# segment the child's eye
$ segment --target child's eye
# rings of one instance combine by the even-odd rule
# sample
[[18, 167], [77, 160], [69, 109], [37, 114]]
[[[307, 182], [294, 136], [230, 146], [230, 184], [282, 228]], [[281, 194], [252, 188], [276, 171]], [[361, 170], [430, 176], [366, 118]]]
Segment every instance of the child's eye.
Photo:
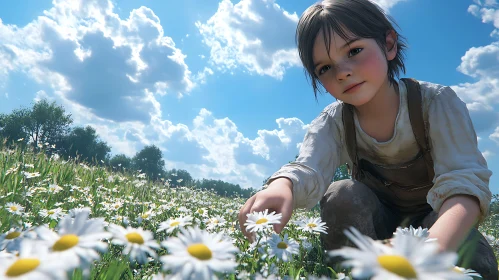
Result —
[[318, 71], [317, 75], [320, 76], [330, 69], [331, 67], [328, 65], [324, 65], [326, 66], [321, 67]]
[[354, 48], [350, 50], [348, 54], [349, 57], [355, 56], [356, 55], [362, 51], [364, 49], [362, 48]]

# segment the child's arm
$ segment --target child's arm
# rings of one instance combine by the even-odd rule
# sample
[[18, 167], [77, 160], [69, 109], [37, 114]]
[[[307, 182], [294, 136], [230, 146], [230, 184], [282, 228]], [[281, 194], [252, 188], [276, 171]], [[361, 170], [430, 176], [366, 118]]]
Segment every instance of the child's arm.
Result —
[[429, 105], [428, 114], [431, 150], [434, 163], [435, 176], [433, 188], [428, 193], [427, 201], [440, 216], [430, 230], [430, 236], [438, 239], [442, 250], [456, 250], [464, 240], [473, 226], [483, 220], [488, 213], [491, 199], [491, 193], [489, 187], [489, 180], [492, 173], [488, 168], [485, 159], [478, 148], [477, 137], [466, 105], [450, 87], [444, 87], [437, 89], [438, 93]]
[[437, 89], [438, 93], [429, 104], [428, 113], [430, 144], [435, 173], [434, 184], [427, 197], [427, 201], [437, 213], [441, 213], [441, 208], [446, 200], [457, 195], [468, 195], [476, 198], [480, 206], [479, 222], [483, 220], [488, 213], [492, 196], [489, 187], [489, 182], [492, 172], [488, 169], [486, 161], [478, 147], [477, 136], [466, 105], [451, 88], [447, 87]]
[[432, 227], [429, 230], [429, 238], [437, 238], [441, 251], [456, 251], [460, 245], [465, 239], [471, 229], [476, 223], [480, 214], [480, 209], [478, 200], [476, 197], [465, 195], [455, 195], [445, 200], [439, 212], [439, 217]]

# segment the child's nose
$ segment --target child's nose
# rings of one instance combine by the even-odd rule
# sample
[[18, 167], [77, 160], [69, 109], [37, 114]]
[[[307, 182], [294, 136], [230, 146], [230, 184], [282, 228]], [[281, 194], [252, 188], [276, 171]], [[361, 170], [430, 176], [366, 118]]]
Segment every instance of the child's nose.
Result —
[[340, 64], [339, 66], [338, 64], [335, 70], [336, 70], [336, 79], [339, 81], [345, 80], [347, 77], [351, 76], [352, 72], [352, 71], [351, 67], [347, 64]]

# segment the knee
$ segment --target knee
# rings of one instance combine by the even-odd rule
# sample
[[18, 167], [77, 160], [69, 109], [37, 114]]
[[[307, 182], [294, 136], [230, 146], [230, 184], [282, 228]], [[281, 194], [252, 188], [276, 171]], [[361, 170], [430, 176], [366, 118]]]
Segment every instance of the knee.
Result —
[[498, 279], [498, 269], [497, 271], [498, 264], [493, 249], [489, 244], [483, 235], [475, 228], [473, 228], [470, 233], [468, 237], [464, 243], [461, 247], [461, 249], [467, 249], [472, 252], [468, 252], [464, 251], [458, 265], [473, 269], [482, 275], [482, 279]]
[[338, 181], [332, 183], [323, 197], [320, 202], [321, 208], [326, 208], [330, 211], [349, 211], [353, 209], [375, 210], [377, 197], [369, 187], [358, 181], [350, 179]]

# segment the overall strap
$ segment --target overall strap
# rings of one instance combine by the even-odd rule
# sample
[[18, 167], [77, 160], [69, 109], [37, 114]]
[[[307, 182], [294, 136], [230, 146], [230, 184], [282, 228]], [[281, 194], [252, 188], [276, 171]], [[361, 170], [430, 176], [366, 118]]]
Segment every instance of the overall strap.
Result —
[[409, 117], [412, 128], [415, 138], [420, 150], [423, 154], [423, 157], [426, 164], [429, 178], [430, 181], [432, 181], [434, 177], [434, 166], [430, 151], [428, 136], [426, 129], [423, 115], [422, 98], [421, 90], [420, 85], [418, 81], [414, 79], [402, 78], [401, 80], [405, 83], [407, 90], [407, 97]]
[[343, 123], [345, 134], [345, 142], [347, 150], [349, 156], [352, 161], [352, 170], [351, 177], [356, 180], [358, 176], [358, 171], [359, 169], [358, 164], [357, 145], [355, 127], [353, 111], [353, 106], [347, 103], [343, 103], [342, 114]]

